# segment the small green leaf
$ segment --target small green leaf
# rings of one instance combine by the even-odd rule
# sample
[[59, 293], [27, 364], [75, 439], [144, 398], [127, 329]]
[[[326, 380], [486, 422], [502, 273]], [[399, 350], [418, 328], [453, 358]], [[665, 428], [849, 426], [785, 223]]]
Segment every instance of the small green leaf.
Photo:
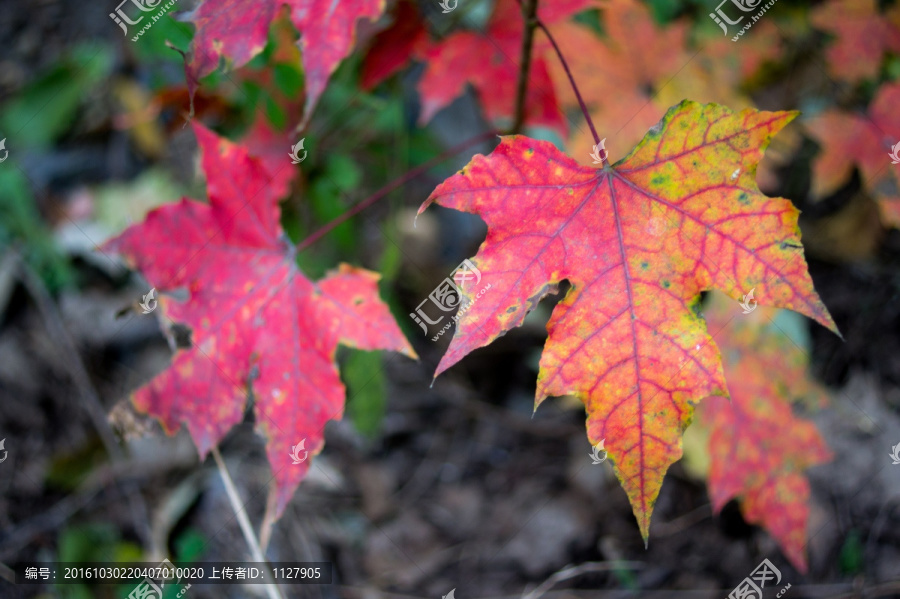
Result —
[[385, 386], [385, 378], [382, 369], [382, 359], [378, 352], [370, 352], [355, 350], [351, 350], [342, 370], [344, 380], [347, 387], [348, 402], [347, 407], [349, 417], [359, 432], [366, 436], [371, 437], [375, 436], [380, 430], [386, 407]]

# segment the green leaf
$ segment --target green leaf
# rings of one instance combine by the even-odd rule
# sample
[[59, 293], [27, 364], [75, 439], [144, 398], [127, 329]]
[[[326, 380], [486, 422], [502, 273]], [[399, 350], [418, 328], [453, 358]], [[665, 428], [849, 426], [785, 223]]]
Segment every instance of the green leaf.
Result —
[[382, 369], [382, 360], [379, 353], [355, 350], [350, 350], [342, 371], [347, 390], [348, 401], [347, 405], [348, 415], [350, 419], [359, 432], [368, 437], [373, 437], [379, 432], [386, 408], [385, 385], [385, 378]]
[[[345, 213], [350, 207], [349, 193], [359, 186], [362, 174], [359, 168], [353, 160], [343, 153], [327, 156], [324, 172], [315, 178], [310, 185], [310, 202], [318, 224], [324, 224]], [[335, 228], [329, 235], [341, 251], [351, 253], [357, 248], [358, 235], [352, 219]]]
[[67, 260], [58, 250], [37, 211], [35, 202], [28, 182], [19, 170], [15, 167], [0, 169], [0, 235], [0, 249], [14, 244], [18, 246], [26, 262], [41, 278], [51, 292], [57, 291], [71, 280], [71, 273]]
[[58, 64], [38, 77], [19, 94], [0, 109], [0, 131], [9, 138], [6, 147], [31, 148], [44, 148], [60, 137], [72, 126], [81, 102], [110, 73], [113, 60], [112, 52], [106, 46], [84, 45], [76, 48], [61, 58]]

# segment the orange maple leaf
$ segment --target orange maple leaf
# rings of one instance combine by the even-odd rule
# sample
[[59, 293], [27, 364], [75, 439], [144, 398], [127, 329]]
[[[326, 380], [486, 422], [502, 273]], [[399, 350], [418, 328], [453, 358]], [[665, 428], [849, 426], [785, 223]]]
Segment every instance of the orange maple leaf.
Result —
[[815, 27], [833, 34], [836, 38], [826, 52], [827, 66], [832, 75], [837, 78], [853, 82], [857, 82], [863, 79], [874, 79], [878, 74], [884, 53], [890, 50], [900, 54], [900, 7], [896, 6], [889, 10], [883, 15], [879, 14], [876, 0], [832, 0], [812, 11], [810, 18]]
[[[602, 40], [592, 31], [573, 23], [560, 23], [553, 33], [591, 114], [591, 118], [607, 138], [613, 155], [619, 149], [633, 147], [664, 114], [670, 104], [660, 107], [651, 101], [654, 88], [664, 77], [673, 75], [690, 60], [685, 47], [688, 27], [686, 22], [676, 22], [663, 27], [656, 26], [647, 6], [632, 0], [610, 0], [601, 4], [605, 35]], [[567, 75], [558, 61], [553, 61], [550, 68], [557, 93], [565, 107], [574, 107], [578, 105]], [[579, 160], [587, 154], [585, 150], [593, 144], [588, 130], [581, 128], [574, 132], [568, 146]], [[686, 97], [673, 98], [672, 104]]]
[[742, 512], [748, 522], [761, 525], [776, 539], [787, 557], [802, 573], [807, 571], [806, 549], [810, 486], [802, 472], [809, 467], [831, 461], [832, 455], [816, 426], [811, 421], [794, 416], [791, 405], [794, 399], [822, 405], [827, 402], [827, 392], [807, 375], [808, 357], [778, 326], [775, 320], [777, 310], [761, 307], [751, 314], [734, 316], [736, 306], [715, 293], [713, 300], [702, 312], [725, 359], [724, 368], [731, 400], [712, 396], [699, 405], [699, 421], [710, 430], [709, 444], [710, 466], [708, 485], [714, 511], [719, 512], [730, 499], [739, 498]]
[[796, 115], [748, 110], [736, 114], [724, 107], [686, 102], [672, 108], [623, 161], [601, 169], [583, 167], [550, 144], [520, 136], [505, 137], [489, 156], [478, 155], [458, 173], [437, 187], [419, 210], [433, 203], [482, 216], [488, 227], [487, 237], [473, 261], [492, 288], [477, 299], [465, 289], [468, 306], [435, 375], [524, 321], [525, 315], [566, 279], [572, 286], [552, 312], [536, 390], [536, 406], [551, 395], [577, 395], [586, 405], [588, 438], [593, 446], [603, 439], [613, 466], [629, 498], [644, 538], [648, 537], [650, 517], [666, 471], [681, 455], [681, 434], [691, 421], [693, 405], [704, 397], [727, 394], [719, 353], [698, 312], [699, 292], [716, 287], [736, 299], [754, 287], [761, 302], [796, 310], [835, 330], [831, 317], [813, 289], [800, 243], [796, 209], [786, 199], [765, 197], [755, 185], [755, 170], [769, 139]]
[[[740, 91], [742, 84], [753, 76], [765, 62], [775, 60], [783, 52], [779, 30], [770, 20], [756, 23], [752, 34], [737, 44], [726, 38], [705, 36], [695, 40], [696, 52], [687, 47], [688, 24], [682, 20], [657, 26], [647, 6], [633, 0], [607, 0], [603, 5], [604, 35], [600, 37], [573, 23], [561, 23], [555, 30], [556, 36], [594, 121], [614, 156], [638, 143], [650, 127], [659, 121], [669, 107], [688, 97], [702, 103], [716, 102], [737, 109], [754, 107], [752, 100]], [[564, 69], [558, 64], [551, 67], [554, 84], [564, 107], [573, 108], [578, 104]], [[567, 143], [570, 153], [583, 164], [588, 164], [587, 149], [593, 144], [589, 130], [582, 128], [573, 132]]]
[[892, 153], [900, 153], [900, 109], [900, 82], [882, 85], [866, 113], [851, 113], [838, 110], [828, 110], [806, 122], [806, 129], [809, 135], [820, 144], [821, 150], [813, 163], [812, 194], [819, 199], [834, 192], [848, 180], [855, 166], [859, 166], [863, 185], [878, 201], [884, 222], [900, 227], [900, 164], [892, 159]]

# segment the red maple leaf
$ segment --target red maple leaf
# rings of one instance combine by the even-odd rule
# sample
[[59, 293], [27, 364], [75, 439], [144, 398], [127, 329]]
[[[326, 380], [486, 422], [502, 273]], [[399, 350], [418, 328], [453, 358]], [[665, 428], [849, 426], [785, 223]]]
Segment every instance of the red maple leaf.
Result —
[[433, 203], [481, 216], [487, 224], [487, 237], [473, 261], [491, 288], [479, 297], [465, 289], [467, 307], [435, 375], [524, 321], [525, 315], [565, 279], [572, 287], [552, 311], [536, 389], [536, 405], [549, 396], [576, 395], [586, 404], [588, 437], [593, 446], [602, 440], [630, 500], [645, 540], [653, 507], [668, 466], [681, 457], [681, 434], [692, 418], [693, 404], [710, 395], [727, 395], [719, 353], [697, 311], [700, 291], [717, 288], [737, 299], [754, 287], [761, 302], [800, 311], [832, 329], [836, 328], [812, 286], [799, 240], [798, 212], [786, 199], [765, 197], [755, 185], [755, 170], [769, 139], [796, 115], [746, 110], [735, 114], [725, 107], [684, 102], [672, 108], [625, 159], [613, 167], [584, 168], [550, 144], [520, 136], [507, 136], [489, 156], [477, 155], [466, 167], [437, 187], [419, 211]]
[[227, 57], [236, 67], [244, 64], [265, 48], [270, 24], [284, 5], [290, 12], [290, 19], [301, 35], [299, 43], [302, 52], [306, 89], [306, 105], [304, 113], [304, 125], [310, 117], [311, 112], [325, 88], [328, 80], [339, 64], [351, 52], [354, 42], [356, 24], [359, 19], [377, 20], [384, 11], [385, 0], [205, 0], [189, 17], [196, 27], [191, 53], [186, 63], [186, 73], [189, 90], [193, 96], [199, 79], [216, 69], [222, 57]]
[[374, 37], [363, 62], [361, 84], [363, 89], [369, 90], [409, 64], [413, 57], [421, 58], [425, 49], [429, 43], [428, 35], [416, 6], [411, 2], [402, 1], [398, 4], [392, 25]]
[[712, 397], [700, 403], [700, 422], [710, 429], [709, 454], [711, 459], [708, 484], [714, 511], [720, 511], [729, 500], [739, 497], [742, 511], [748, 522], [760, 524], [769, 531], [798, 570], [806, 572], [807, 521], [809, 514], [810, 485], [803, 473], [806, 468], [832, 460], [832, 455], [820, 433], [811, 421], [796, 417], [792, 411], [792, 400], [799, 399], [822, 405], [827, 399], [827, 393], [807, 375], [807, 355], [780, 330], [775, 320], [777, 310], [761, 307], [750, 314], [735, 314], [735, 305], [717, 296], [704, 311], [704, 316], [724, 356], [724, 370], [731, 399]]
[[[492, 121], [512, 117], [515, 106], [524, 25], [520, 7], [516, 0], [498, 0], [485, 31], [459, 31], [438, 42], [430, 42], [414, 9], [401, 3], [394, 25], [379, 36], [364, 65], [363, 80], [366, 87], [372, 87], [413, 59], [425, 62], [425, 71], [417, 86], [422, 101], [421, 124], [429, 122], [436, 113], [464, 93], [467, 83], [473, 86], [487, 118]], [[565, 118], [559, 107], [550, 77], [547, 61], [556, 59], [547, 40], [539, 39], [533, 49], [525, 107], [525, 120], [528, 124], [553, 128], [563, 134], [567, 131]], [[596, 0], [564, 0], [538, 4], [538, 17], [547, 25], [551, 27], [596, 4]]]
[[377, 293], [378, 274], [344, 264], [318, 282], [308, 280], [295, 264], [295, 249], [280, 227], [278, 202], [285, 194], [293, 171], [286, 151], [278, 168], [248, 155], [248, 151], [195, 124], [194, 128], [202, 153], [202, 167], [207, 176], [209, 204], [188, 199], [153, 210], [143, 223], [131, 227], [105, 247], [124, 255], [160, 292], [185, 290], [186, 301], [159, 298], [159, 308], [172, 320], [192, 328], [192, 348], [177, 353], [171, 366], [133, 394], [136, 407], [160, 419], [167, 432], [174, 433], [184, 422], [203, 456], [242, 418], [247, 404], [247, 384], [252, 385], [258, 429], [267, 439], [267, 453], [277, 486], [277, 512], [279, 516], [309, 467], [309, 459], [294, 465], [292, 448], [302, 443], [311, 456], [322, 450], [324, 424], [342, 416], [345, 394], [334, 359], [338, 343], [362, 349], [393, 349], [415, 358], [415, 354]]

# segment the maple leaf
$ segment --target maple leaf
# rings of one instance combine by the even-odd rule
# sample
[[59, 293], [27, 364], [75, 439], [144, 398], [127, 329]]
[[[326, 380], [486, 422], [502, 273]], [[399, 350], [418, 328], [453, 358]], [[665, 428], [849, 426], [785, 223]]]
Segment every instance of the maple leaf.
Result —
[[[670, 103], [660, 107], [652, 102], [653, 90], [661, 80], [678, 72], [691, 58], [686, 52], [687, 22], [679, 21], [661, 27], [656, 25], [648, 8], [635, 0], [613, 0], [603, 4], [604, 39], [600, 39], [591, 31], [572, 23], [563, 23], [553, 32], [594, 121], [601, 130], [608, 132], [608, 148], [629, 148], [638, 142], [650, 128], [661, 119]], [[565, 70], [558, 61], [550, 63], [550, 72], [563, 105], [570, 108], [578, 105]], [[568, 147], [585, 149], [593, 145], [590, 132], [582, 128], [574, 132]], [[588, 153], [582, 151], [574, 153], [580, 158]], [[723, 101], [731, 98], [708, 98]]]
[[652, 100], [662, 115], [668, 107], [686, 97], [702, 103], [714, 102], [736, 108], [754, 107], [752, 101], [740, 91], [742, 84], [756, 74], [764, 63], [774, 61], [782, 52], [781, 37], [777, 26], [769, 20], [754, 24], [753, 35], [743, 39], [739, 45], [729, 39], [718, 36], [696, 40], [701, 49], [682, 66], [673, 72], [662, 75], [666, 79]]
[[269, 27], [284, 5], [290, 10], [290, 20], [301, 35], [299, 42], [305, 74], [306, 98], [303, 126], [308, 120], [314, 107], [325, 88], [328, 80], [339, 64], [352, 50], [356, 25], [359, 19], [377, 20], [384, 11], [386, 0], [206, 0], [189, 15], [197, 30], [185, 67], [188, 86], [192, 97], [197, 87], [199, 79], [216, 69], [221, 58], [226, 56], [236, 66], [241, 66], [262, 51], [266, 44]]
[[[366, 85], [373, 85], [410, 59], [415, 58], [425, 63], [425, 70], [418, 84], [418, 90], [422, 101], [421, 124], [427, 124], [434, 115], [464, 93], [467, 83], [472, 85], [487, 118], [492, 121], [512, 117], [515, 106], [521, 47], [524, 28], [521, 11], [516, 0], [498, 0], [484, 32], [459, 31], [438, 42], [426, 42], [420, 37], [404, 45], [402, 39], [414, 35], [415, 28], [411, 24], [400, 21], [384, 35], [398, 51], [409, 51], [407, 61], [399, 61], [395, 55], [390, 69], [380, 65], [386, 61], [380, 59], [363, 71]], [[547, 41], [536, 43], [533, 49], [525, 105], [525, 120], [527, 124], [552, 128], [564, 135], [567, 130], [566, 121], [558, 105], [547, 64], [551, 49]], [[579, 12], [594, 5], [597, 0], [563, 0], [538, 4], [538, 17], [550, 28]]]
[[412, 2], [399, 2], [392, 25], [379, 33], [372, 41], [370, 50], [366, 55], [362, 66], [361, 87], [366, 90], [370, 90], [389, 77], [406, 66], [414, 56], [421, 57], [429, 42], [428, 35], [417, 9]]
[[[700, 50], [690, 56], [680, 68], [662, 76], [656, 93], [642, 109], [639, 117], [643, 119], [658, 115], [660, 119], [668, 107], [686, 98], [703, 103], [715, 103], [729, 106], [733, 109], [756, 108], [753, 100], [742, 91], [743, 86], [758, 72], [764, 63], [773, 61], [780, 56], [783, 48], [780, 30], [770, 19], [754, 23], [753, 34], [745, 37], [737, 44], [719, 35], [693, 40]], [[797, 132], [799, 125], [791, 124], [773, 141], [757, 170], [757, 181], [761, 189], [776, 187], [781, 180], [775, 169], [793, 157], [802, 138]], [[631, 148], [645, 132], [630, 130], [628, 137], [617, 133], [614, 147]], [[576, 157], [581, 157], [588, 141], [583, 135], [573, 138], [570, 150]], [[610, 130], [618, 130], [619, 126], [615, 121], [599, 127]]]
[[900, 194], [897, 189], [900, 184], [900, 165], [892, 163], [890, 153], [893, 144], [900, 142], [900, 138], [892, 138], [887, 135], [900, 133], [900, 113], [895, 109], [900, 103], [900, 83], [883, 84], [872, 101], [867, 114], [828, 110], [809, 120], [805, 125], [809, 135], [819, 143], [821, 150], [813, 163], [812, 195], [820, 198], [833, 193], [849, 179], [855, 165], [859, 166], [863, 184], [878, 200], [885, 221], [900, 227], [900, 219], [892, 220], [891, 213], [900, 202]]
[[807, 468], [830, 461], [833, 456], [813, 422], [794, 416], [791, 402], [801, 399], [821, 405], [827, 402], [827, 392], [807, 375], [808, 357], [779, 327], [775, 319], [777, 310], [761, 307], [752, 313], [734, 318], [734, 305], [715, 293], [713, 300], [702, 312], [724, 356], [724, 369], [731, 400], [713, 396], [700, 403], [698, 419], [710, 430], [709, 445], [710, 464], [708, 487], [714, 510], [719, 513], [730, 499], [739, 498], [742, 512], [749, 523], [760, 524], [776, 539], [787, 557], [802, 573], [807, 571], [806, 547], [809, 510], [810, 484], [802, 472]]
[[747, 111], [735, 113], [724, 107], [686, 101], [674, 107], [622, 162], [599, 169], [582, 167], [551, 144], [521, 136], [506, 136], [489, 156], [476, 155], [468, 165], [437, 187], [419, 210], [433, 203], [481, 216], [488, 226], [487, 237], [473, 261], [492, 288], [479, 299], [464, 289], [469, 306], [458, 322], [457, 330], [436, 371], [435, 377], [468, 354], [522, 323], [528, 311], [566, 279], [572, 286], [552, 312], [537, 383], [536, 406], [549, 396], [576, 395], [586, 404], [588, 439], [593, 446], [602, 439], [646, 540], [650, 518], [666, 469], [681, 456], [681, 434], [690, 422], [694, 403], [710, 395], [727, 395], [719, 354], [697, 311], [700, 291], [717, 288], [737, 299], [754, 287], [760, 302], [799, 311], [836, 330], [808, 275], [797, 226], [798, 211], [786, 199], [765, 197], [754, 184], [755, 168], [770, 138], [794, 117], [796, 113]]
[[900, 52], [900, 7], [894, 7], [882, 15], [878, 13], [876, 0], [831, 0], [811, 12], [810, 19], [813, 25], [822, 30], [833, 34], [836, 38], [826, 52], [828, 70], [837, 78], [853, 82], [857, 82], [863, 79], [875, 79], [879, 71], [883, 54], [887, 51]]
[[243, 416], [247, 401], [246, 385], [252, 382], [258, 430], [267, 438], [267, 453], [277, 486], [277, 511], [279, 516], [309, 467], [309, 459], [295, 466], [290, 458], [291, 448], [303, 440], [311, 456], [322, 450], [324, 424], [342, 416], [345, 394], [334, 360], [338, 343], [362, 349], [393, 349], [415, 358], [415, 354], [377, 293], [378, 274], [344, 264], [317, 283], [307, 279], [295, 264], [295, 250], [280, 226], [278, 200], [285, 195], [293, 171], [285, 155], [279, 171], [248, 155], [248, 151], [194, 123], [208, 185], [209, 204], [187, 199], [151, 211], [143, 223], [132, 226], [105, 247], [126, 256], [159, 291], [187, 290], [187, 301], [169, 301], [164, 294], [158, 304], [167, 317], [192, 328], [192, 348], [176, 353], [171, 366], [133, 394], [136, 407], [160, 419], [167, 432], [174, 433], [184, 422], [203, 457]]

